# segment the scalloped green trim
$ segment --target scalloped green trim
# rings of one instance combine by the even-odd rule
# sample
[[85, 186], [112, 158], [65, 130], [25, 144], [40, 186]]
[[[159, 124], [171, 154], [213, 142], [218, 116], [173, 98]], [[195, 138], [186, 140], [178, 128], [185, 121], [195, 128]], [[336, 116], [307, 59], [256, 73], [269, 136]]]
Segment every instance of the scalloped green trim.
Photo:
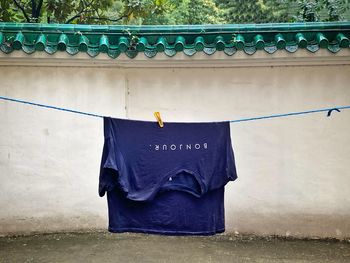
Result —
[[327, 49], [332, 53], [336, 53], [345, 48], [349, 48], [350, 42], [350, 22], [334, 22], [332, 23], [261, 24], [255, 25], [218, 25], [205, 26], [201, 25], [185, 26], [113, 26], [30, 24], [0, 23], [0, 48], [1, 52], [8, 54], [16, 50], [21, 50], [27, 54], [31, 54], [35, 52], [45, 52], [50, 55], [62, 50], [73, 56], [80, 52], [86, 53], [92, 58], [97, 56], [101, 53], [105, 53], [113, 59], [123, 53], [131, 59], [142, 53], [149, 58], [153, 58], [159, 53], [163, 53], [170, 58], [180, 52], [191, 57], [200, 51], [210, 56], [216, 52], [223, 52], [230, 57], [239, 52], [243, 52], [248, 55], [253, 55], [258, 51], [263, 50], [270, 55], [282, 49], [292, 54], [300, 49], [305, 49], [313, 53], [321, 49]]

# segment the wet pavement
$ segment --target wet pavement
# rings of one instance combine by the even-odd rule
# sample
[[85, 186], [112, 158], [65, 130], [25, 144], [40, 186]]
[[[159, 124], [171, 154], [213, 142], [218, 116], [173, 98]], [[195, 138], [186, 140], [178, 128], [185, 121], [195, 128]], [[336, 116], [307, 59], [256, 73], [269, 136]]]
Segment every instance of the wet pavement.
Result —
[[223, 262], [297, 262], [350, 262], [350, 242], [326, 240], [300, 240], [271, 238], [266, 238], [220, 235], [205, 237], [192, 236], [188, 237], [177, 236], [167, 236], [140, 234], [112, 234], [105, 232], [95, 232], [91, 233], [74, 233], [50, 234], [16, 237], [0, 237], [0, 262], [105, 262]]

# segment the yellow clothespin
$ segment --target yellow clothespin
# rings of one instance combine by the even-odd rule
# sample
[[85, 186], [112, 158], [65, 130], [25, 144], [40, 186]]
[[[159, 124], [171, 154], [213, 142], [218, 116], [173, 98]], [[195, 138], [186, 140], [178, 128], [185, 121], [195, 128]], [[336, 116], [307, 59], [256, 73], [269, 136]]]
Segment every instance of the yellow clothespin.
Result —
[[164, 126], [163, 122], [160, 115], [160, 112], [154, 112], [154, 115], [157, 120], [160, 127], [161, 128], [165, 127]]

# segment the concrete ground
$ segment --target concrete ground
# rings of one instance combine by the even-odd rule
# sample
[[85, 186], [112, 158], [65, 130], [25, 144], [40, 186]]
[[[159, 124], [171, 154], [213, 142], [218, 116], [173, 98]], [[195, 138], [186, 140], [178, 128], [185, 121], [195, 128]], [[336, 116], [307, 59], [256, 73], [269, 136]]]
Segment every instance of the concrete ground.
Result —
[[272, 238], [238, 237], [223, 235], [219, 235], [208, 237], [181, 237], [138, 234], [112, 234], [104, 232], [96, 232], [92, 233], [81, 233], [51, 234], [16, 237], [0, 237], [0, 262], [105, 262], [223, 262], [297, 262], [350, 262], [350, 242], [310, 240], [288, 240]]

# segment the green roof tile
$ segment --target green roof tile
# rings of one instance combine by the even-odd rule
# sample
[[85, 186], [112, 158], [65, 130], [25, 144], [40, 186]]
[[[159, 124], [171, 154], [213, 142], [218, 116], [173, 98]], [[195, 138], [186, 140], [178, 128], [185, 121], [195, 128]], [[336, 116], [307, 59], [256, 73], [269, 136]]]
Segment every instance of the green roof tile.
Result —
[[102, 35], [100, 38], [99, 45], [99, 51], [103, 52], [104, 53], [108, 52], [109, 46], [109, 41], [107, 36], [106, 35]]
[[235, 39], [235, 44], [237, 49], [239, 50], [243, 50], [245, 46], [245, 40], [243, 35], [242, 34], [238, 34]]
[[60, 34], [57, 45], [58, 50], [62, 51], [66, 50], [67, 45], [69, 44], [69, 40], [66, 34], [62, 33], [63, 34]]
[[258, 50], [262, 50], [270, 54], [282, 50], [295, 53], [300, 47], [312, 52], [316, 52], [321, 48], [326, 49], [334, 53], [344, 48], [349, 48], [350, 42], [350, 22], [321, 22], [319, 23], [296, 23], [266, 24], [209, 25], [154, 26], [102, 25], [82, 25], [18, 23], [0, 23], [0, 51], [6, 53], [10, 53], [14, 50], [21, 50], [29, 54], [36, 52], [46, 52], [51, 55], [58, 51], [64, 51], [72, 55], [85, 51], [91, 58], [101, 53], [105, 53], [112, 58], [117, 58], [121, 53], [125, 53], [129, 58], [134, 58], [140, 51], [150, 58], [155, 57], [159, 51], [170, 57], [182, 52], [188, 56], [191, 56], [198, 52], [203, 52], [209, 55], [214, 54], [217, 50], [231, 56], [238, 52], [243, 52], [251, 56]]
[[264, 48], [265, 44], [264, 40], [262, 35], [258, 34], [254, 36], [254, 41], [253, 45], [257, 48], [255, 49], [262, 50]]
[[46, 36], [44, 34], [40, 34], [40, 36], [39, 34], [35, 43], [35, 50], [39, 51], [43, 51], [45, 48], [47, 43]]
[[205, 45], [204, 38], [201, 36], [197, 36], [194, 42], [194, 47], [196, 51], [203, 51]]
[[215, 40], [215, 48], [219, 51], [221, 51], [225, 49], [225, 44], [226, 46], [223, 36], [220, 35], [216, 37]]
[[340, 47], [343, 48], [349, 47], [350, 42], [348, 38], [343, 35], [345, 34], [339, 33], [338, 33], [336, 37], [337, 42], [338, 42]]
[[184, 37], [180, 35], [178, 37], [177, 35], [177, 39], [176, 37], [174, 48], [177, 52], [185, 50], [184, 49], [185, 44], [186, 46], [186, 41]]
[[145, 51], [145, 50], [148, 45], [148, 43], [147, 38], [143, 37], [140, 37], [137, 42], [137, 43], [136, 47], [137, 51], [141, 52]]
[[298, 47], [302, 48], [306, 48], [307, 46], [307, 41], [303, 34], [301, 33], [297, 33], [295, 36], [295, 40], [298, 46]]
[[21, 31], [17, 33], [15, 38], [13, 42], [12, 41], [12, 45], [15, 50], [19, 50], [21, 49], [24, 42], [25, 38], [22, 32]]
[[129, 38], [121, 36], [118, 41], [118, 48], [119, 48], [121, 52], [126, 52], [128, 50], [130, 43]]
[[83, 52], [87, 52], [89, 47], [89, 40], [87, 36], [81, 34], [79, 37], [79, 41], [78, 46], [79, 51]]
[[281, 33], [277, 34], [275, 36], [275, 44], [278, 49], [284, 49], [286, 46], [286, 41]]
[[156, 46], [156, 50], [159, 52], [161, 52], [165, 51], [165, 49], [168, 45], [166, 38], [162, 36], [163, 37], [159, 37], [155, 46]]

